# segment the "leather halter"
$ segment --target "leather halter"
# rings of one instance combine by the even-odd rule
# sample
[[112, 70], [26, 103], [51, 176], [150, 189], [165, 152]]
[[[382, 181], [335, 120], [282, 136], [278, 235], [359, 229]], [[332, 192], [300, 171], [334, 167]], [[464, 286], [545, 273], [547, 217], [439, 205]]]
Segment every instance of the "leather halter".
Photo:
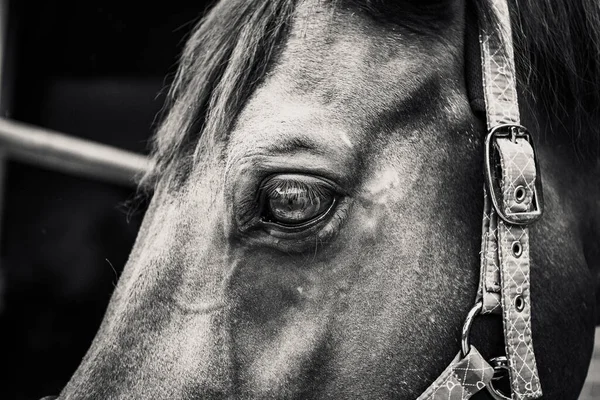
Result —
[[[481, 87], [475, 89], [476, 93], [482, 90], [488, 132], [485, 142], [485, 176], [480, 283], [474, 306], [468, 314], [462, 332], [461, 351], [444, 371], [417, 400], [466, 400], [486, 387], [493, 399], [527, 400], [540, 398], [542, 394], [532, 341], [529, 245], [528, 225], [540, 218], [543, 210], [542, 186], [532, 139], [527, 130], [520, 123], [510, 17], [506, 0], [479, 0], [477, 5], [481, 62]], [[506, 355], [486, 361], [476, 348], [469, 344], [469, 333], [473, 319], [479, 314], [498, 314], [502, 316]], [[497, 391], [492, 382], [503, 372], [508, 372], [511, 392], [510, 398]], [[472, 107], [483, 109], [477, 99], [472, 99]]]

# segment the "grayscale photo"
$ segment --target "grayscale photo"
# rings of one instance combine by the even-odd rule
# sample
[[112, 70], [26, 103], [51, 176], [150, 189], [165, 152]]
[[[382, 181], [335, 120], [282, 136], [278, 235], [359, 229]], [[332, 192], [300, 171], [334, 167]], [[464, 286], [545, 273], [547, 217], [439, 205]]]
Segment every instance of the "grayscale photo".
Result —
[[600, 400], [600, 288], [600, 2], [593, 0], [177, 0], [156, 3], [128, 0], [0, 0], [0, 365], [0, 400], [347, 400]]

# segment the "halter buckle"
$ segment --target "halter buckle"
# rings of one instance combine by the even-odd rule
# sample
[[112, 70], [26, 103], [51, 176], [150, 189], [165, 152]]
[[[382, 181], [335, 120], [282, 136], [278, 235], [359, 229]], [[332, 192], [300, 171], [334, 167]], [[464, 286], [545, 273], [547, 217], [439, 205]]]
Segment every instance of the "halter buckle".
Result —
[[[541, 177], [536, 153], [534, 143], [527, 129], [521, 125], [513, 124], [503, 124], [492, 128], [486, 137], [485, 144], [485, 174], [486, 184], [493, 204], [496, 212], [501, 219], [510, 224], [519, 225], [527, 225], [536, 221], [543, 215], [543, 194]], [[494, 144], [498, 138], [509, 138], [513, 143], [518, 139], [525, 139], [531, 146], [533, 151], [536, 174], [533, 197], [533, 210], [524, 212], [507, 212], [500, 206], [502, 202], [501, 195], [497, 182], [498, 178], [495, 169], [496, 164], [494, 161]]]

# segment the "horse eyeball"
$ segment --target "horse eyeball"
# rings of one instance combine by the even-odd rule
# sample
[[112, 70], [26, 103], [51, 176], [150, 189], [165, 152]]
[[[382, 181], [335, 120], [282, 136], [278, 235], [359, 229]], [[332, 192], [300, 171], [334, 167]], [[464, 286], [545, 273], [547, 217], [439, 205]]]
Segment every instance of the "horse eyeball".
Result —
[[306, 222], [316, 217], [327, 210], [333, 199], [322, 199], [318, 197], [311, 198], [306, 191], [299, 193], [287, 193], [283, 194], [279, 197], [269, 199], [269, 208], [275, 220], [283, 223], [292, 224]]
[[314, 220], [327, 213], [333, 204], [335, 199], [334, 193], [326, 188], [324, 182], [312, 177], [307, 177], [282, 175], [270, 180], [267, 185], [266, 196], [266, 207], [267, 221], [286, 225], [300, 225]]

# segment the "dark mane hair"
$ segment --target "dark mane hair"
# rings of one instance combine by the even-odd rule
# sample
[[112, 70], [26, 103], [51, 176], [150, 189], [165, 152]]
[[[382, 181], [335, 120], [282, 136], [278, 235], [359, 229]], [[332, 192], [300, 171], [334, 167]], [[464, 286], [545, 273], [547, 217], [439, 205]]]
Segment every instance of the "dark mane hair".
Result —
[[[165, 107], [166, 116], [154, 138], [152, 152], [157, 167], [144, 178], [143, 183], [153, 183], [156, 177], [165, 174], [186, 175], [189, 163], [180, 161], [194, 157], [201, 142], [227, 134], [240, 110], [261, 79], [285, 33], [295, 9], [297, 0], [230, 0], [219, 2], [194, 29], [186, 45]], [[569, 122], [576, 120], [581, 128], [581, 138], [590, 143], [597, 157], [599, 144], [598, 129], [593, 123], [598, 122], [600, 98], [600, 4], [595, 0], [511, 0], [515, 51], [521, 82], [545, 108], [549, 117]], [[387, 0], [361, 0], [368, 4], [367, 9], [376, 9], [377, 4]]]
[[543, 108], [550, 119], [558, 119], [564, 125], [575, 129], [573, 140], [583, 141], [588, 156], [598, 157], [600, 152], [600, 3], [596, 0], [509, 0], [511, 15], [517, 68], [521, 85], [526, 88]]
[[214, 137], [228, 131], [239, 111], [262, 78], [295, 9], [296, 0], [230, 0], [218, 2], [196, 26], [188, 39], [179, 61], [179, 66], [163, 109], [165, 117], [153, 138], [151, 152], [156, 166], [142, 179], [141, 187], [152, 188], [159, 177], [167, 173], [185, 175], [189, 172], [182, 168], [175, 170], [175, 164], [185, 166], [190, 163], [178, 163], [183, 158], [194, 157], [199, 140]]

